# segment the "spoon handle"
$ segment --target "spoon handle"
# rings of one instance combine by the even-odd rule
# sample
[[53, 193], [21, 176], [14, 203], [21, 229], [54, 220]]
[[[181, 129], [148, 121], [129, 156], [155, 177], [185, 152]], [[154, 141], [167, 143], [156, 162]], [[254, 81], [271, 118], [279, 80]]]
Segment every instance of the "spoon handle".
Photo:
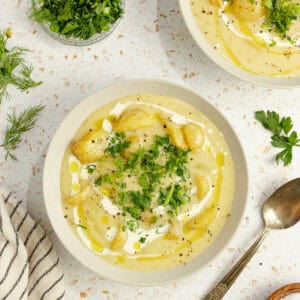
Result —
[[232, 268], [218, 284], [211, 290], [209, 294], [207, 294], [203, 300], [219, 300], [223, 299], [223, 298], [231, 286], [235, 281], [244, 268], [256, 252], [269, 232], [270, 230], [269, 228], [265, 228], [264, 230], [253, 244], [247, 251], [243, 256]]

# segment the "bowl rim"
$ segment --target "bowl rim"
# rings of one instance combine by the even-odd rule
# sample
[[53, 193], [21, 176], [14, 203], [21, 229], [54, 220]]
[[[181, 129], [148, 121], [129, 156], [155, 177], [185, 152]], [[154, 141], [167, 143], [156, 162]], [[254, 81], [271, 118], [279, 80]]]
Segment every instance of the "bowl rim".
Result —
[[[142, 286], [158, 286], [167, 284], [176, 280], [181, 280], [201, 270], [210, 263], [218, 258], [224, 252], [228, 245], [236, 235], [242, 223], [246, 208], [249, 194], [249, 175], [247, 162], [244, 150], [239, 138], [223, 113], [202, 97], [190, 89], [182, 85], [165, 80], [151, 79], [153, 80], [135, 79], [129, 80], [118, 80], [106, 85], [95, 93], [87, 97], [73, 108], [64, 119], [58, 128], [49, 145], [44, 165], [43, 174], [43, 198], [48, 218], [54, 231], [58, 238], [71, 255], [78, 261], [99, 275], [114, 281], [129, 285]], [[97, 266], [87, 262], [84, 258], [91, 257], [99, 257], [87, 248], [74, 233], [63, 217], [61, 206], [61, 198], [59, 197], [61, 216], [57, 216], [52, 210], [53, 203], [47, 192], [53, 190], [53, 178], [49, 176], [52, 165], [55, 158], [55, 148], [62, 145], [60, 140], [63, 136], [63, 128], [67, 123], [71, 121], [76, 112], [87, 113], [81, 108], [85, 105], [94, 97], [106, 90], [115, 88], [117, 86], [135, 85], [136, 84], [156, 84], [172, 88], [179, 89], [200, 99], [206, 105], [215, 112], [218, 117], [221, 117], [231, 132], [230, 133], [239, 148], [240, 164], [238, 168], [244, 170], [244, 177], [243, 182], [244, 188], [242, 192], [243, 201], [240, 199], [238, 203], [241, 207], [240, 212], [235, 223], [234, 228], [230, 233], [228, 239], [224, 241], [217, 253], [207, 260], [200, 266], [187, 271], [182, 275], [175, 275], [171, 278], [162, 276], [164, 271], [148, 272], [139, 272], [115, 267], [114, 273], [105, 273], [106, 267], [110, 268], [113, 265], [99, 259], [105, 268], [105, 271], [97, 269]], [[213, 242], [209, 244], [199, 256], [210, 248], [221, 235], [228, 222], [227, 220], [225, 224]], [[126, 280], [120, 279], [125, 273], [135, 274], [135, 278], [126, 277]], [[169, 272], [178, 273], [173, 271], [185, 268], [182, 266], [166, 270]], [[99, 104], [98, 108], [119, 98], [115, 97], [105, 103]], [[152, 274], [161, 274], [155, 279], [150, 279]], [[74, 131], [74, 134], [82, 124], [81, 121]], [[85, 115], [84, 120], [90, 116], [91, 112]], [[72, 243], [77, 244], [78, 248], [72, 247]], [[64, 235], [67, 231], [68, 238], [66, 239]], [[192, 265], [193, 258], [187, 265]], [[131, 96], [140, 92], [132, 92]], [[66, 148], [66, 146], [62, 151], [62, 157]], [[59, 166], [59, 173], [60, 175], [61, 160]], [[234, 201], [238, 200], [235, 193]], [[141, 283], [140, 276], [145, 280]], [[60, 218], [59, 223], [55, 218]], [[235, 164], [235, 175], [237, 170]], [[212, 119], [203, 113], [210, 120]], [[59, 195], [60, 193], [60, 183], [59, 185]], [[61, 225], [66, 228], [60, 228]], [[185, 100], [178, 98], [182, 101]], [[231, 150], [230, 144], [228, 144]]]
[[226, 57], [217, 52], [205, 37], [199, 28], [194, 17], [190, 8], [190, 0], [179, 0], [179, 4], [181, 13], [183, 17], [184, 22], [190, 34], [194, 40], [197, 44], [208, 57], [220, 67], [231, 74], [238, 78], [253, 84], [262, 85], [260, 86], [275, 88], [295, 88], [300, 87], [300, 77], [276, 77], [257, 75], [253, 74], [242, 69], [238, 67]]

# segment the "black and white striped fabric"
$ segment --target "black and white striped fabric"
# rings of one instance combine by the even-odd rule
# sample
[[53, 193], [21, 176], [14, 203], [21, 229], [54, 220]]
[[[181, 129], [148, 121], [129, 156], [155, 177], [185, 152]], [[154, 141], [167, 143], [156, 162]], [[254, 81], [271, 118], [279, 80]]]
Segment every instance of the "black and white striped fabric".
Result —
[[7, 194], [0, 190], [0, 300], [22, 300], [26, 299], [35, 300], [53, 300], [64, 299], [65, 293], [63, 283], [63, 274], [59, 265], [59, 259], [44, 231], [20, 206], [21, 202], [13, 198], [11, 194]]

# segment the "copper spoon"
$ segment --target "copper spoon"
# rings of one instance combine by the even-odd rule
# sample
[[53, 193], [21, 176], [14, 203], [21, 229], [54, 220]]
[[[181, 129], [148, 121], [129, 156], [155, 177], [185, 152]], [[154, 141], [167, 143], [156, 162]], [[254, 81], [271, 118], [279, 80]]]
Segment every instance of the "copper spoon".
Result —
[[265, 202], [262, 209], [262, 213], [265, 225], [264, 230], [253, 244], [244, 255], [232, 268], [225, 276], [210, 292], [203, 300], [218, 300], [222, 299], [247, 264], [258, 249], [269, 232], [273, 229], [283, 229], [291, 227], [300, 220], [300, 177], [285, 184], [275, 191]]

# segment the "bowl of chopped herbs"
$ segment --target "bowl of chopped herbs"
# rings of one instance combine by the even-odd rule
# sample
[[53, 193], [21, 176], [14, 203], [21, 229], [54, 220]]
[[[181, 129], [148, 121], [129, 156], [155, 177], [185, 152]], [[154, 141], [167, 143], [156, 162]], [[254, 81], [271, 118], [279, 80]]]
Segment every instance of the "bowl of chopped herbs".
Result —
[[76, 46], [83, 46], [95, 43], [107, 37], [118, 25], [124, 12], [125, 4], [125, 0], [68, 0], [64, 1], [58, 0], [33, 0], [30, 10], [30, 14], [29, 18], [34, 21], [41, 24], [44, 29], [48, 32], [50, 36], [65, 44]]

